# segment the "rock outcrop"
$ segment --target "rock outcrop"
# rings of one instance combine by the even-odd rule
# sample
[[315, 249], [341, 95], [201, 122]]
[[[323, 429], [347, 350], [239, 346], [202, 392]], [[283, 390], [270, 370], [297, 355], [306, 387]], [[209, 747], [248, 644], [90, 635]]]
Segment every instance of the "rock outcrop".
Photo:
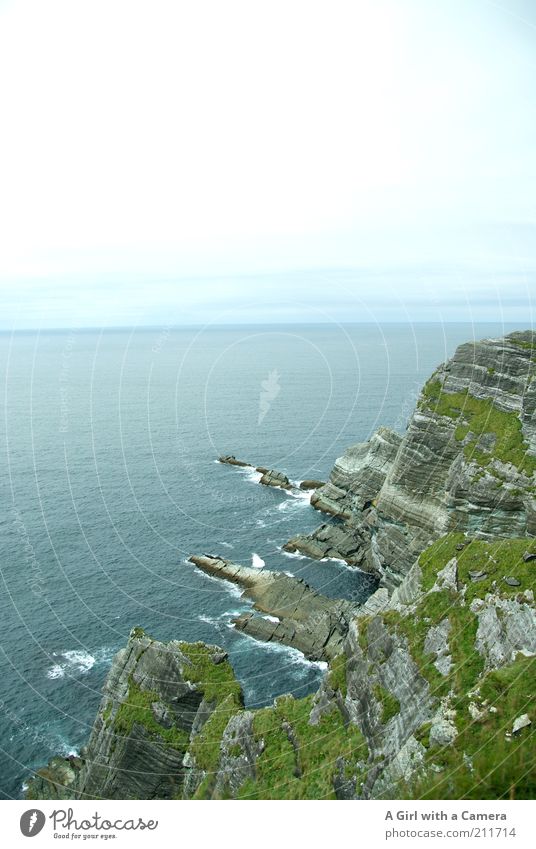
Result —
[[243, 596], [251, 600], [255, 610], [264, 615], [249, 613], [243, 614], [233, 620], [236, 628], [257, 639], [278, 642], [298, 649], [311, 660], [328, 660], [340, 653], [349, 623], [358, 609], [356, 605], [342, 599], [334, 600], [324, 596], [309, 587], [303, 580], [279, 572], [237, 565], [220, 557], [203, 556], [191, 556], [190, 561], [207, 574], [232, 582], [244, 589]]
[[452, 359], [439, 368], [425, 386], [403, 438], [382, 427], [368, 442], [351, 447], [337, 461], [327, 484], [314, 492], [310, 504], [334, 518], [309, 535], [296, 535], [285, 547], [291, 551], [299, 551], [314, 558], [338, 557], [378, 575], [384, 585], [392, 589], [405, 577], [420, 552], [433, 540], [450, 531], [463, 531], [480, 538], [511, 537], [536, 533], [536, 334], [521, 331], [500, 339], [460, 345]]
[[127, 646], [116, 655], [104, 687], [104, 694], [88, 744], [77, 759], [55, 758], [30, 780], [26, 798], [167, 799], [181, 798], [186, 771], [184, 760], [191, 743], [217, 711], [228, 715], [242, 707], [242, 692], [228, 663], [226, 653], [218, 647], [172, 641], [166, 644], [153, 640], [137, 627], [131, 633]]
[[255, 466], [247, 462], [239, 460], [233, 455], [223, 455], [218, 458], [219, 463], [245, 468], [252, 469], [261, 475], [259, 483], [265, 486], [269, 486], [289, 490], [297, 488], [289, 479], [286, 475], [279, 471], [262, 466]]
[[[241, 691], [222, 649], [201, 644], [157, 643], [136, 628], [126, 648], [116, 657], [104, 689], [104, 697], [88, 744], [77, 759], [54, 759], [29, 782], [28, 798], [156, 798], [237, 799], [533, 798], [536, 761], [534, 687], [536, 662], [535, 563], [523, 559], [524, 551], [536, 552], [536, 541], [525, 538], [490, 543], [450, 533], [426, 550], [390, 600], [382, 588], [373, 604], [361, 607], [349, 622], [348, 631], [316, 694], [300, 699], [284, 696], [259, 711], [243, 707]], [[265, 591], [246, 571], [240, 578], [262, 597]], [[519, 584], [513, 588], [502, 580], [506, 568]], [[474, 582], [470, 576], [474, 571], [487, 571], [485, 580]]]

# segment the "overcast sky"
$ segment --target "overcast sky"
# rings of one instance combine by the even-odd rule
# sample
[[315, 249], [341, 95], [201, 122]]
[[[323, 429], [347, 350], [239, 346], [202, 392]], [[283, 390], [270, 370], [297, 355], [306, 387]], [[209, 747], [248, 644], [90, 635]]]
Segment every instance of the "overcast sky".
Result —
[[367, 0], [316, 2], [312, 0], [215, 0], [0, 0], [0, 327], [284, 320], [507, 319], [530, 324], [531, 295], [536, 294], [536, 3], [532, 0]]

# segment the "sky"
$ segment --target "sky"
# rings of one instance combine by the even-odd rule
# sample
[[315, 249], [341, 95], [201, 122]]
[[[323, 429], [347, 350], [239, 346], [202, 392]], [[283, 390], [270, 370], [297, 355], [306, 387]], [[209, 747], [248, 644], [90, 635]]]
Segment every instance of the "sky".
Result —
[[531, 0], [306, 0], [195, 0], [0, 0], [0, 328], [319, 320], [508, 320], [530, 325], [536, 287], [535, 199], [536, 195], [536, 4]]

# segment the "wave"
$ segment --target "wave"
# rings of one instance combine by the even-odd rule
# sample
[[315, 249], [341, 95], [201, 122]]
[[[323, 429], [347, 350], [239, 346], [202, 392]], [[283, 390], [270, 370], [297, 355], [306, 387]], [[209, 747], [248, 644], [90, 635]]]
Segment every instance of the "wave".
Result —
[[96, 664], [105, 663], [109, 663], [115, 653], [115, 648], [111, 647], [103, 647], [93, 655], [88, 652], [79, 650], [69, 650], [59, 653], [53, 652], [51, 656], [58, 659], [47, 671], [47, 677], [52, 680], [62, 678], [66, 675], [87, 674]]
[[198, 620], [214, 626], [219, 627], [223, 624], [227, 625], [230, 621], [232, 619], [244, 612], [243, 609], [226, 610], [224, 613], [213, 616], [202, 614], [198, 615]]
[[262, 477], [262, 473], [257, 472], [255, 468], [239, 467], [241, 474], [250, 482], [258, 484]]
[[223, 590], [224, 590], [236, 598], [241, 598], [243, 591], [239, 586], [223, 578], [210, 575], [196, 568], [196, 574], [197, 574], [206, 580], [216, 584]]
[[310, 493], [301, 491], [296, 493], [288, 492], [288, 497], [277, 505], [277, 509], [283, 512], [286, 512], [310, 506]]
[[309, 659], [299, 650], [293, 647], [280, 643], [271, 641], [269, 642], [260, 641], [245, 632], [240, 631], [240, 635], [247, 640], [253, 640], [257, 645], [261, 645], [264, 650], [281, 654], [286, 655], [290, 661], [290, 665], [312, 667], [324, 671], [329, 667], [326, 661], [314, 661]]
[[314, 490], [303, 490], [299, 489], [299, 485], [302, 481], [296, 481], [292, 482], [296, 489], [288, 493], [290, 497], [301, 502], [305, 504], [310, 504], [311, 498]]
[[359, 573], [363, 575], [371, 575], [356, 566], [348, 563], [344, 560], [340, 558], [330, 557], [325, 557], [321, 558], [319, 562], [330, 562], [335, 564], [345, 570], [354, 573]]
[[231, 543], [227, 542], [222, 542], [221, 545], [228, 548], [233, 549], [234, 547], [235, 546]]
[[285, 550], [282, 546], [278, 546], [278, 551], [282, 554], [287, 557], [296, 559], [309, 560], [310, 558], [298, 552], [292, 552]]
[[253, 568], [262, 569], [266, 565], [265, 561], [256, 553], [254, 552], [253, 551], [251, 560], [251, 564]]

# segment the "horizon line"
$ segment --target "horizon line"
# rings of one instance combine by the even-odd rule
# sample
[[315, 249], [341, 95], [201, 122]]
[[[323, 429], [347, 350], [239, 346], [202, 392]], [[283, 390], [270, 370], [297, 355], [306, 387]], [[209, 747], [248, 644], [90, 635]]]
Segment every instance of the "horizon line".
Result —
[[[486, 324], [506, 326], [524, 324], [514, 320], [507, 321], [500, 319], [495, 320], [487, 318], [470, 320], [464, 319], [447, 319], [443, 321], [423, 319], [408, 320], [398, 320], [388, 319], [376, 321], [334, 321], [302, 322], [298, 321], [260, 322], [261, 321], [213, 323], [208, 322], [186, 323], [135, 324], [113, 325], [104, 327], [96, 325], [61, 325], [50, 327], [38, 327], [34, 326], [5, 328], [0, 327], [0, 335], [6, 335], [20, 333], [62, 332], [69, 331], [98, 332], [148, 330], [164, 330], [226, 328], [255, 327], [275, 327], [298, 326], [311, 327], [344, 326], [424, 325], [433, 325], [440, 326], [457, 324], [472, 326]], [[535, 330], [534, 325], [530, 322], [521, 329]]]

